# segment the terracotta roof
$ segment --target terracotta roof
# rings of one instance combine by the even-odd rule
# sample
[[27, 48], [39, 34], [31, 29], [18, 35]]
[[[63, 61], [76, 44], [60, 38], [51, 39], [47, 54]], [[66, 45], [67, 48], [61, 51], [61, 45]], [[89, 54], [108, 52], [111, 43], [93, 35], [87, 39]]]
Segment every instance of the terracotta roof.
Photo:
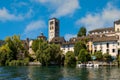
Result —
[[81, 40], [90, 39], [90, 36], [84, 36], [80, 37], [74, 37], [69, 40], [71, 42], [76, 42]]
[[117, 41], [119, 37], [117, 36], [103, 36], [101, 37], [95, 37], [93, 38], [93, 42], [100, 42], [113, 41]]
[[110, 31], [114, 32], [114, 27], [110, 27], [108, 28], [104, 28], [96, 29], [89, 31], [89, 33], [96, 32], [101, 32], [106, 31]]
[[55, 37], [49, 42], [52, 43], [61, 43], [66, 42], [64, 38], [65, 37]]
[[62, 45], [66, 45], [75, 44], [75, 42], [66, 41], [68, 42], [63, 42]]
[[72, 38], [68, 41], [62, 43], [62, 45], [75, 44], [76, 42], [82, 40], [80, 41], [87, 39], [89, 40], [91, 38], [88, 36], [85, 36], [81, 37], [74, 37]]

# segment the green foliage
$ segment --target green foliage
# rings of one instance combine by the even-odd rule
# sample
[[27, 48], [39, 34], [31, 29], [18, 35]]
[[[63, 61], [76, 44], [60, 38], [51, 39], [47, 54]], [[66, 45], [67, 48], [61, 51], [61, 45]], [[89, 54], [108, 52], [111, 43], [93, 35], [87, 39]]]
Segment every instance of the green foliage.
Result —
[[[60, 64], [61, 62], [61, 53], [60, 46], [58, 45], [52, 44], [48, 44], [47, 42], [41, 41], [43, 42], [39, 42], [41, 43], [36, 46], [40, 46], [35, 50], [37, 50], [36, 53], [36, 57], [39, 62], [43, 64], [41, 65], [47, 65], [56, 64]], [[34, 44], [33, 43], [33, 45], [34, 45]]]
[[87, 31], [85, 27], [81, 27], [77, 35], [78, 37], [85, 36], [86, 36], [86, 33]]
[[32, 46], [32, 50], [35, 52], [39, 49], [41, 44], [42, 44], [43, 40], [39, 39], [37, 39], [33, 41]]
[[77, 57], [81, 49], [87, 49], [86, 46], [86, 44], [82, 41], [78, 41], [80, 42], [76, 42], [74, 48], [75, 57], [76, 55]]
[[13, 59], [12, 51], [9, 49], [8, 45], [2, 45], [4, 46], [0, 47], [0, 65], [3, 65], [8, 64], [6, 63]]
[[14, 54], [12, 54], [14, 59], [16, 60], [17, 59], [21, 59], [22, 58], [23, 60], [24, 56], [23, 56], [26, 52], [25, 51], [24, 44], [23, 46], [21, 39], [20, 41], [20, 36], [15, 35], [11, 37], [7, 37], [5, 40], [6, 43], [10, 49], [13, 53]]
[[24, 60], [12, 60], [11, 63], [10, 61], [8, 65], [11, 66], [24, 66], [28, 65], [29, 62], [29, 58], [25, 58]]
[[68, 51], [65, 56], [65, 58], [64, 65], [68, 66], [72, 66], [76, 65], [76, 61], [74, 53], [72, 51]]
[[9, 65], [10, 62], [13, 63], [16, 61], [18, 61], [15, 63], [19, 63], [22, 59], [23, 61], [25, 57], [28, 57], [28, 52], [25, 48], [21, 40], [20, 41], [20, 36], [15, 35], [11, 37], [7, 37], [5, 40], [5, 42], [6, 44], [0, 47], [0, 65]]
[[103, 60], [107, 62], [113, 61], [112, 60], [112, 56], [110, 54], [106, 53], [104, 54], [103, 55]]
[[119, 54], [118, 59], [119, 65], [120, 63], [120, 56]]
[[90, 55], [86, 49], [81, 49], [78, 56], [78, 61], [82, 61], [80, 62], [84, 63], [91, 60], [91, 56]]
[[103, 58], [102, 52], [100, 51], [98, 51], [93, 54], [96, 58], [96, 60], [102, 60]]

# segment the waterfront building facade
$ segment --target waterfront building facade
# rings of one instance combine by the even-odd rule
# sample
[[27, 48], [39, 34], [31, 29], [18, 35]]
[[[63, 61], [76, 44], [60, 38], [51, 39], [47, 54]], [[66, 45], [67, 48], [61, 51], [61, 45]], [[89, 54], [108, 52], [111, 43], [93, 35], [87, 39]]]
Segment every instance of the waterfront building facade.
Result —
[[114, 22], [114, 27], [106, 28], [96, 29], [89, 32], [89, 36], [94, 36], [92, 40], [93, 43], [92, 50], [93, 53], [97, 51], [101, 51], [104, 55], [104, 53], [107, 53], [115, 57], [119, 54], [120, 54], [120, 20]]
[[[72, 38], [68, 41], [65, 40], [64, 37], [60, 37], [59, 28], [60, 30], [59, 25], [59, 20], [55, 18], [53, 18], [49, 20], [48, 25], [48, 43], [51, 43], [49, 44], [53, 43], [58, 44], [60, 45], [60, 49], [61, 49], [64, 55], [69, 51], [73, 51], [74, 53], [74, 46], [76, 42], [81, 41], [86, 41], [87, 50], [88, 50], [90, 54], [92, 54], [96, 52], [96, 51], [100, 51], [104, 54], [105, 53], [107, 53], [113, 56], [118, 56], [116, 55], [120, 54], [120, 20], [114, 22], [114, 27], [104, 28], [96, 29], [89, 31], [89, 32], [87, 36], [78, 37], [74, 37]], [[31, 47], [33, 42], [33, 40], [29, 40], [29, 52], [30, 54], [34, 54]], [[47, 39], [43, 34], [42, 32], [41, 35], [36, 38], [38, 39], [42, 39], [46, 41]]]
[[118, 36], [105, 36], [101, 37], [97, 37], [93, 39], [93, 44], [92, 49], [93, 47], [93, 53], [95, 53], [97, 51], [101, 51], [103, 54], [106, 53], [110, 54], [112, 56], [116, 56], [118, 53], [118, 46], [117, 39], [118, 41]]
[[[120, 20], [114, 22], [114, 26], [112, 27], [104, 28], [96, 29], [89, 31], [88, 35], [86, 36], [78, 37], [74, 37], [69, 40], [70, 41], [65, 41], [64, 37], [59, 37], [59, 29], [59, 25], [56, 26], [55, 24], [57, 19], [55, 18], [53, 18], [49, 20], [49, 37], [48, 41], [51, 43], [60, 44], [61, 48], [61, 49], [63, 52], [63, 54], [66, 54], [66, 52], [71, 51], [75, 52], [74, 51], [74, 46], [76, 42], [81, 40], [81, 41], [85, 40], [83, 41], [87, 40], [86, 43], [87, 49], [91, 54], [97, 52], [95, 51], [100, 51], [104, 54], [105, 53], [107, 53], [113, 56], [118, 56], [116, 55], [120, 54]], [[59, 21], [57, 21], [58, 23], [56, 24], [59, 24]], [[54, 29], [58, 28], [57, 30]], [[55, 32], [56, 31], [58, 32]]]

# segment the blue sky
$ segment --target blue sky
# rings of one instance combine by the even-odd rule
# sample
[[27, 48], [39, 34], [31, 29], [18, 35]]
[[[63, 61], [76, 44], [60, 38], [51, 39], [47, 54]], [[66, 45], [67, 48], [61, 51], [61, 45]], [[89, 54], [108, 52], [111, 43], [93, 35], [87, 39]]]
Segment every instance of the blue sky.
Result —
[[119, 6], [120, 0], [0, 0], [0, 39], [5, 39], [5, 37], [14, 35], [15, 34], [20, 35], [22, 40], [28, 38], [35, 39], [41, 32], [45, 33], [43, 34], [48, 37], [48, 20], [53, 17], [55, 17], [59, 19], [60, 21], [60, 36], [64, 36], [66, 40], [69, 40], [70, 37], [75, 37], [78, 31], [81, 26], [85, 26], [87, 29], [87, 31], [98, 28], [109, 27], [113, 27], [113, 22], [116, 20], [120, 19], [120, 4]]

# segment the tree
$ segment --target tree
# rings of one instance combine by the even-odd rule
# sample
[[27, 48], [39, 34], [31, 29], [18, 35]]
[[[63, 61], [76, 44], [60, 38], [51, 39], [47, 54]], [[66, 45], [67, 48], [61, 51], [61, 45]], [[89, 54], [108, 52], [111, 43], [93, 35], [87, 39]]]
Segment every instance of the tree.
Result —
[[1, 48], [0, 46], [0, 65], [5, 65], [6, 63], [6, 65], [13, 59], [13, 55], [11, 50], [9, 49], [8, 45], [5, 44], [5, 46], [4, 44]]
[[110, 54], [106, 53], [104, 54], [103, 55], [103, 60], [107, 62], [113, 61], [112, 60], [112, 56]]
[[81, 27], [77, 35], [79, 37], [86, 36], [86, 31], [87, 31], [85, 27]]
[[98, 51], [93, 54], [96, 58], [96, 60], [102, 60], [103, 58], [102, 52], [100, 51]]
[[65, 59], [64, 64], [69, 66], [73, 66], [76, 65], [76, 61], [74, 53], [72, 51], [68, 51], [65, 56]]
[[62, 53], [60, 49], [60, 45], [54, 44], [50, 44], [49, 47], [50, 45], [49, 49], [50, 47], [50, 54], [52, 58], [51, 57], [51, 62], [53, 62], [57, 64], [60, 64], [61, 62], [62, 56], [61, 52]]
[[81, 49], [78, 56], [78, 61], [81, 61], [82, 63], [86, 63], [86, 62], [91, 60], [91, 56], [90, 55], [86, 49]]
[[120, 54], [118, 57], [118, 66], [120, 63]]
[[22, 59], [26, 56], [23, 55], [25, 55], [27, 51], [24, 46], [21, 40], [20, 41], [20, 36], [15, 35], [11, 37], [7, 37], [5, 40], [6, 45], [7, 44], [9, 48], [13, 53], [12, 52], [13, 57], [16, 61], [18, 59]]
[[75, 43], [74, 50], [75, 56], [79, 56], [78, 55], [81, 49], [87, 49], [86, 46], [86, 45], [84, 41], [79, 41]]
[[24, 46], [24, 45], [20, 39], [20, 36], [15, 35], [11, 37], [6, 37], [5, 42], [5, 43], [0, 49], [0, 53], [1, 57], [0, 55], [0, 61], [1, 61], [3, 65], [9, 65], [9, 63], [13, 60], [16, 62], [18, 62], [14, 60], [24, 60], [25, 57], [28, 57], [28, 52]]
[[35, 52], [39, 49], [41, 44], [42, 44], [43, 40], [41, 39], [37, 39], [33, 41], [32, 46], [32, 50]]
[[50, 60], [49, 48], [48, 50], [49, 46], [47, 43], [48, 42], [41, 42], [41, 43], [35, 46], [35, 47], [38, 46], [40, 47], [37, 47], [36, 51], [37, 49], [36, 53], [36, 57], [39, 62], [43, 65], [48, 65]]
[[[62, 56], [60, 48], [60, 46], [55, 44], [48, 44], [47, 42], [43, 41], [42, 43], [41, 41], [39, 45], [36, 45], [39, 46], [36, 50], [37, 50], [36, 53], [36, 57], [39, 62], [43, 64], [41, 65], [46, 65], [57, 64], [61, 64]], [[35, 47], [36, 47], [36, 46], [35, 46]]]

